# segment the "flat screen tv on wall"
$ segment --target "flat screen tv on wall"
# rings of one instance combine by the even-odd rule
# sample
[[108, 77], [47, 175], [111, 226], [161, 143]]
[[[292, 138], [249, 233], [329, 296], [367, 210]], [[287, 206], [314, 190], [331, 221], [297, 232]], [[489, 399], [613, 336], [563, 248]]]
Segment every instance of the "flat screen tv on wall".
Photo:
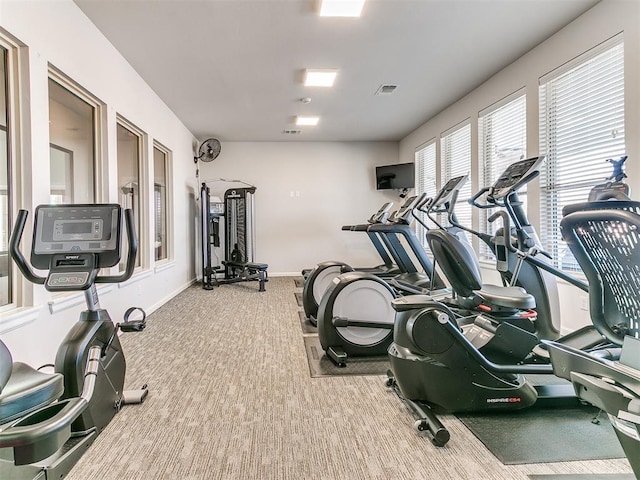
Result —
[[394, 189], [405, 189], [414, 188], [415, 179], [414, 178], [414, 163], [403, 163], [376, 167], [376, 186], [377, 190]]

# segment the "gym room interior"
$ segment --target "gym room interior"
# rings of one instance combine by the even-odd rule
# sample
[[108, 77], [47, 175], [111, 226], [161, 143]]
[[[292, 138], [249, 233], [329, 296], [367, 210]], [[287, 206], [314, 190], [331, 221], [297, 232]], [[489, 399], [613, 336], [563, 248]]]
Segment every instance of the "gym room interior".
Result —
[[[0, 53], [4, 57], [0, 117], [0, 337], [14, 360], [35, 368], [53, 364], [59, 346], [86, 306], [82, 292], [52, 292], [27, 280], [9, 255], [9, 239], [20, 209], [29, 211], [20, 251], [29, 259], [36, 206], [54, 203], [110, 203], [133, 209], [138, 248], [135, 269], [127, 281], [96, 286], [103, 306], [117, 323], [133, 305], [146, 311], [146, 330], [120, 339], [127, 357], [126, 389], [148, 384], [149, 396], [142, 404], [123, 407], [64, 478], [75, 479], [520, 479], [635, 478], [624, 454], [504, 463], [452, 413], [440, 416], [452, 435], [447, 445], [439, 448], [414, 429], [410, 412], [385, 385], [386, 374], [311, 377], [301, 324], [302, 271], [330, 259], [358, 267], [381, 263], [367, 235], [342, 231], [344, 225], [363, 224], [386, 201], [398, 208], [409, 194], [433, 196], [451, 176], [469, 174], [468, 188], [460, 193], [461, 215], [477, 230], [487, 218], [464, 201], [488, 182], [485, 163], [495, 145], [486, 144], [487, 118], [502, 107], [520, 102], [518, 149], [504, 154], [514, 160], [552, 154], [545, 131], [549, 118], [544, 94], [554, 80], [604, 53], [618, 56], [619, 94], [602, 156], [585, 164], [587, 182], [602, 183], [610, 172], [607, 158], [628, 156], [625, 168], [631, 200], [640, 192], [640, 6], [638, 0], [365, 0], [358, 17], [320, 15], [320, 0], [0, 0]], [[203, 290], [202, 182], [219, 203], [228, 189], [256, 186], [253, 225], [255, 261], [269, 265], [265, 292], [259, 292], [255, 281], [217, 285]], [[567, 252], [553, 240], [545, 186], [554, 183], [542, 174], [526, 186], [526, 212], [544, 241], [554, 244], [560, 265]], [[562, 335], [591, 324], [589, 295], [564, 280], [557, 280]], [[416, 163], [414, 188], [377, 190], [376, 166]], [[500, 283], [496, 267], [474, 237], [484, 282]], [[332, 87], [304, 85], [309, 70], [336, 73]], [[211, 138], [219, 142], [220, 153], [208, 160], [200, 147]], [[452, 137], [464, 133], [462, 157], [449, 156]], [[527, 445], [526, 432], [513, 427], [511, 443]], [[213, 249], [214, 264], [223, 261], [225, 245]], [[114, 276], [125, 270], [124, 257], [108, 271]]]

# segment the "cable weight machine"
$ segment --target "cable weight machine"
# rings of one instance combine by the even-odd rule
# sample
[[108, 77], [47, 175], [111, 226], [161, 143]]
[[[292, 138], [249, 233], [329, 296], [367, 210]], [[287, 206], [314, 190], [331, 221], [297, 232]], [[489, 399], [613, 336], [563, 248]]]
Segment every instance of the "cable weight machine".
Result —
[[[254, 198], [256, 187], [251, 185], [226, 190], [223, 202], [211, 202], [210, 190], [205, 181], [201, 185], [201, 229], [203, 288], [210, 291], [216, 285], [254, 280], [259, 282], [259, 291], [265, 291], [265, 284], [268, 279], [267, 269], [268, 264], [254, 262], [255, 246], [255, 235]], [[220, 248], [221, 228], [224, 232], [224, 260], [219, 265], [213, 253], [213, 248]], [[218, 274], [223, 274], [223, 278], [218, 278]], [[222, 178], [216, 181], [227, 181]]]

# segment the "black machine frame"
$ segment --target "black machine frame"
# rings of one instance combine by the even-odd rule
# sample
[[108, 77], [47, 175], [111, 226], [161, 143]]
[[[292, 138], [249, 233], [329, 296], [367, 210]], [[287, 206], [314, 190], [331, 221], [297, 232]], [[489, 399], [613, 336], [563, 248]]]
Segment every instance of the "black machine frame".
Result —
[[[202, 281], [204, 289], [209, 290], [221, 284], [249, 281], [259, 281], [259, 292], [265, 291], [265, 284], [268, 280], [268, 264], [254, 262], [255, 246], [254, 196], [256, 191], [256, 186], [251, 186], [227, 189], [224, 195], [223, 209], [212, 209], [210, 189], [205, 181], [201, 185], [201, 219]], [[219, 264], [214, 264], [213, 248], [220, 247], [220, 229], [222, 218], [224, 218], [224, 260]], [[222, 273], [222, 279], [217, 275]]]

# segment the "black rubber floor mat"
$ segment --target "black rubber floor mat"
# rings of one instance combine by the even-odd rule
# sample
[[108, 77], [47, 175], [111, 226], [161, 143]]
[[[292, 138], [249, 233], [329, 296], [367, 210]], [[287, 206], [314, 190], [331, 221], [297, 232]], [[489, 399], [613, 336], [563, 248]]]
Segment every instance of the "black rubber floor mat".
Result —
[[299, 311], [299, 316], [300, 318], [303, 335], [317, 335], [318, 332], [317, 327], [312, 324], [306, 316], [305, 316], [303, 311]]
[[595, 424], [591, 420], [599, 413], [597, 408], [589, 406], [570, 408], [531, 408], [518, 411], [456, 415], [494, 455], [505, 464], [525, 464], [607, 459], [624, 457], [623, 451], [608, 419], [603, 413], [598, 416], [599, 423]]
[[303, 302], [302, 293], [300, 292], [294, 292], [294, 293], [296, 300], [298, 306], [301, 307], [303, 306]]
[[303, 338], [311, 375], [311, 378], [331, 376], [344, 376], [385, 375], [390, 367], [388, 357], [356, 357], [349, 359], [345, 367], [337, 367], [325, 354], [321, 346], [318, 336], [305, 336]]
[[301, 277], [298, 277], [294, 278], [295, 287], [299, 288], [303, 288], [304, 286], [304, 279]]

